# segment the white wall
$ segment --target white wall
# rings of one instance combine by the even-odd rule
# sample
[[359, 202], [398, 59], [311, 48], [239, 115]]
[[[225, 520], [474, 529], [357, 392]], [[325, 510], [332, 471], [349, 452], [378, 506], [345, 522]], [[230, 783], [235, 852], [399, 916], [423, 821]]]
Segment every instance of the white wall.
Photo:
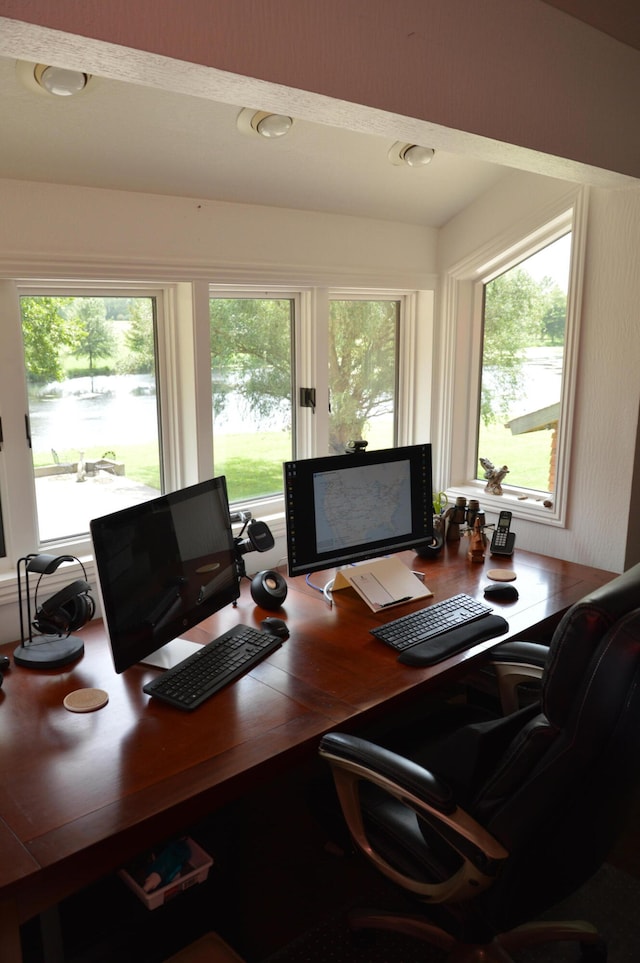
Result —
[[[635, 467], [635, 446], [640, 396], [640, 273], [637, 266], [640, 247], [640, 189], [621, 191], [592, 189], [590, 193], [586, 258], [569, 499], [568, 526], [565, 530], [518, 521], [518, 545], [535, 551], [617, 572], [640, 559], [640, 550], [633, 527], [627, 536]], [[566, 191], [566, 183], [517, 172], [483, 196], [442, 230], [439, 248], [439, 268], [443, 272], [506, 228], [545, 206]]]
[[64, 276], [158, 278], [178, 279], [206, 276], [223, 282], [269, 279], [304, 283], [354, 283], [413, 288], [432, 288], [435, 279], [437, 230], [376, 220], [183, 198], [0, 180], [0, 276], [20, 276], [42, 272], [50, 276], [53, 265]]

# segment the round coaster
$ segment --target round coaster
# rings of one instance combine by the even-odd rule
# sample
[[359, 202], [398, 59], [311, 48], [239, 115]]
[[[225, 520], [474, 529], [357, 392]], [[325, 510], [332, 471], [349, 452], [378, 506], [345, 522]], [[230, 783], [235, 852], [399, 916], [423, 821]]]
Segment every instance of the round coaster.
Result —
[[492, 569], [487, 572], [487, 577], [495, 581], [508, 582], [515, 580], [517, 576], [515, 572], [511, 570], [501, 569]]
[[108, 703], [108, 693], [103, 690], [95, 688], [85, 688], [71, 692], [64, 698], [63, 703], [64, 707], [70, 711], [75, 712], [90, 712], [101, 708]]

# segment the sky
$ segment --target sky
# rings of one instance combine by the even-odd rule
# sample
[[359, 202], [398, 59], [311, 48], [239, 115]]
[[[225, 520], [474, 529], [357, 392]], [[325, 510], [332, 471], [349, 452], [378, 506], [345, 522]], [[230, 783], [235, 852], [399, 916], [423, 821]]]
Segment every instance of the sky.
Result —
[[523, 262], [520, 266], [530, 274], [536, 281], [540, 281], [544, 277], [552, 277], [561, 289], [566, 293], [568, 289], [568, 284], [571, 244], [571, 234], [568, 233]]

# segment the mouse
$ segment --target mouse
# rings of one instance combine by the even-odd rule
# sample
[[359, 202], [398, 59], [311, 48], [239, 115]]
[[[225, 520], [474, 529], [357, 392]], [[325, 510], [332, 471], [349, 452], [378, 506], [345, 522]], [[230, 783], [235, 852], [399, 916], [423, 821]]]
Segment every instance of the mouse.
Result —
[[11, 663], [9, 657], [5, 655], [0, 655], [0, 672], [4, 672], [6, 669], [10, 668]]
[[519, 597], [518, 591], [512, 584], [496, 582], [486, 585], [483, 591], [486, 599], [499, 601], [516, 601]]
[[264, 630], [283, 639], [288, 638], [290, 633], [286, 624], [282, 619], [275, 617], [268, 617], [261, 621], [261, 624]]

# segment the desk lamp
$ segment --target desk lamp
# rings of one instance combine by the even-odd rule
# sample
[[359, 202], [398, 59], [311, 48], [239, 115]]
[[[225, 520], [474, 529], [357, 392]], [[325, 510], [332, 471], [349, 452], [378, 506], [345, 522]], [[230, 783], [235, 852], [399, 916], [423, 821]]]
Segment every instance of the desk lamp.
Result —
[[[34, 553], [19, 559], [17, 565], [21, 639], [21, 645], [14, 650], [14, 660], [17, 665], [30, 668], [57, 668], [71, 663], [83, 655], [84, 644], [81, 638], [71, 635], [93, 617], [96, 605], [90, 594], [90, 587], [86, 580], [86, 571], [78, 558], [69, 555], [57, 556]], [[85, 578], [76, 580], [49, 598], [39, 606], [37, 600], [38, 590], [43, 576], [53, 574], [64, 562], [77, 562], [81, 565]], [[35, 614], [32, 618], [31, 593], [29, 583], [29, 573], [38, 573], [33, 603]], [[25, 587], [26, 615], [25, 619], [22, 587], [24, 578]], [[33, 635], [34, 628], [41, 634]]]

